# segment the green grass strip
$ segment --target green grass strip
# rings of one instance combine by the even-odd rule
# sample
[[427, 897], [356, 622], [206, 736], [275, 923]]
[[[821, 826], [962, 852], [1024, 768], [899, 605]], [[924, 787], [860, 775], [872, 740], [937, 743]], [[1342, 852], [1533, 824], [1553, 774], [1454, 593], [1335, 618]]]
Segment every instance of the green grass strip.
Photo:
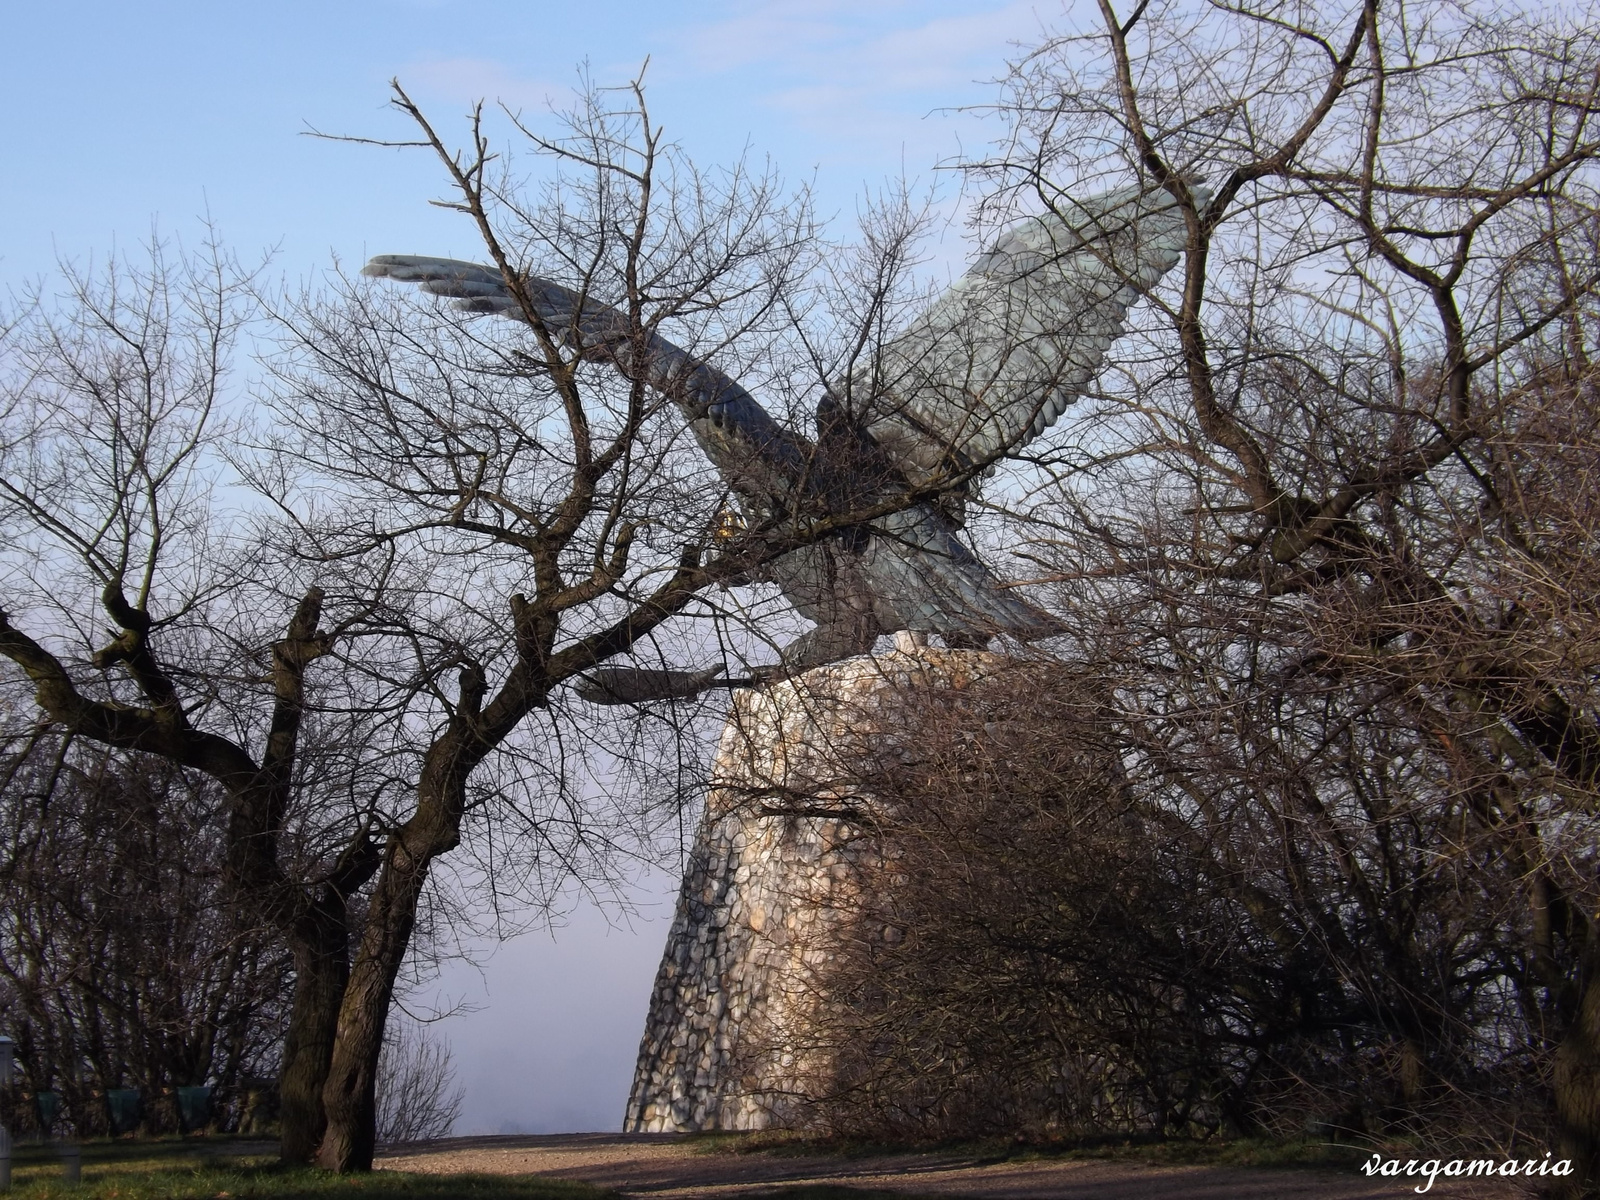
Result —
[[211, 1149], [201, 1142], [94, 1142], [81, 1147], [81, 1182], [75, 1185], [63, 1181], [59, 1152], [55, 1147], [19, 1146], [13, 1161], [13, 1187], [4, 1200], [330, 1200], [337, 1197], [387, 1200], [615, 1200], [616, 1193], [582, 1183], [523, 1176], [468, 1174], [425, 1174], [386, 1170], [343, 1176], [306, 1167], [286, 1167], [276, 1161], [274, 1147], [233, 1144]]

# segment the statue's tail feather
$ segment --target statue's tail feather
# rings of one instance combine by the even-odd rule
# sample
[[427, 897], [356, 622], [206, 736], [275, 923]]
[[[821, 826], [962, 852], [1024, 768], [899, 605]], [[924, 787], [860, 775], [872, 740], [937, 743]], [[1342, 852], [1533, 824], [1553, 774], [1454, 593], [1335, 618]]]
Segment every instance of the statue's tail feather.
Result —
[[897, 628], [980, 637], [1003, 635], [1031, 642], [1063, 632], [1061, 622], [1027, 602], [1016, 590], [1003, 587], [992, 573], [956, 539], [947, 522], [928, 506], [919, 506], [874, 522], [872, 538], [862, 558], [861, 567], [876, 595], [893, 610]]

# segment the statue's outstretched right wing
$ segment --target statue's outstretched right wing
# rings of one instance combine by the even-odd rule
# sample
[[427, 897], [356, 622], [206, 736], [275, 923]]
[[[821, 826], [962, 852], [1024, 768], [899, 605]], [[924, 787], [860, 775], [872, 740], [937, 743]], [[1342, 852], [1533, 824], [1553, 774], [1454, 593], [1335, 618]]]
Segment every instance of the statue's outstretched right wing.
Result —
[[1188, 239], [1183, 215], [1166, 190], [1134, 186], [1078, 201], [1064, 200], [1053, 213], [1025, 219], [1010, 227], [934, 305], [883, 346], [872, 363], [852, 373], [842, 402], [912, 482], [920, 483], [1014, 451], [1047, 429], [1100, 371], [1109, 344], [1122, 332], [1128, 309], [1176, 263]]

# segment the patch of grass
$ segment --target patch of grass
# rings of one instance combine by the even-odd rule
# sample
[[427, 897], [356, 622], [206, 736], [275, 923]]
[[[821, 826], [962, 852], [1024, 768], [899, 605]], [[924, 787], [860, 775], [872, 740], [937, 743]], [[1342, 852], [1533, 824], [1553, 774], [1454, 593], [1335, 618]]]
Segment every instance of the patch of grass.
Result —
[[54, 1147], [18, 1146], [13, 1161], [13, 1188], [6, 1200], [337, 1200], [342, 1197], [365, 1200], [613, 1200], [617, 1194], [586, 1184], [526, 1177], [482, 1175], [430, 1175], [389, 1170], [342, 1176], [305, 1167], [285, 1167], [277, 1162], [274, 1143], [182, 1141], [172, 1140], [141, 1142], [92, 1142], [82, 1145], [82, 1182], [74, 1186], [62, 1180], [59, 1153]]

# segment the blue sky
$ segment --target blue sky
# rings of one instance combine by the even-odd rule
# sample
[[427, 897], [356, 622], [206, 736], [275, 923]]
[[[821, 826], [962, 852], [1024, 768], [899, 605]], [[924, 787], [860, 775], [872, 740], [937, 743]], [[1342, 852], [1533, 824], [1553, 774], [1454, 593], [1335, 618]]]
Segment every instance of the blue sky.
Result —
[[1059, 21], [1059, 7], [1033, 0], [887, 0], [850, 4], [832, 0], [542, 3], [531, 0], [289, 0], [279, 3], [5, 1], [0, 16], [8, 69], [0, 75], [0, 276], [9, 285], [49, 270], [57, 254], [79, 257], [147, 236], [153, 218], [169, 233], [187, 233], [208, 209], [229, 242], [247, 255], [276, 245], [280, 270], [298, 279], [332, 260], [386, 251], [475, 254], [466, 223], [425, 203], [443, 190], [437, 170], [423, 155], [326, 142], [301, 135], [308, 128], [364, 136], [405, 136], [400, 117], [386, 109], [387, 81], [397, 75], [445, 131], [463, 129], [462, 114], [480, 96], [536, 113], [569, 94], [582, 62], [599, 82], [625, 82], [649, 56], [648, 86], [653, 113], [700, 163], [728, 162], [747, 145], [795, 180], [815, 176], [826, 211], [850, 215], [862, 190], [901, 173], [927, 182], [939, 162], [986, 133], [973, 119], [934, 110], [988, 100], [1014, 41], [1034, 41], [1043, 22]]
[[[205, 211], [244, 258], [276, 246], [276, 268], [292, 280], [313, 276], [338, 257], [353, 266], [379, 251], [480, 256], [466, 220], [426, 204], [443, 189], [437, 168], [424, 156], [302, 137], [307, 128], [376, 138], [408, 135], [398, 116], [386, 108], [388, 79], [398, 76], [444, 131], [459, 131], [471, 102], [482, 97], [537, 113], [569, 94], [583, 62], [598, 82], [626, 82], [649, 56], [648, 91], [653, 114], [699, 163], [729, 162], [747, 148], [795, 180], [814, 179], [823, 211], [850, 217], [863, 193], [898, 175], [931, 183], [935, 165], [996, 131], [970, 117], [935, 110], [990, 101], [1014, 46], [1065, 20], [1058, 0], [789, 0], [680, 2], [481, 0], [283, 0], [278, 3], [0, 0], [0, 112], [0, 288], [16, 288], [51, 271], [58, 255], [80, 261], [147, 238], [155, 221], [165, 234], [191, 237]], [[639, 881], [637, 918], [622, 923], [586, 906], [555, 934], [530, 934], [496, 950], [483, 970], [455, 967], [443, 978], [445, 997], [478, 1007], [445, 1023], [468, 1099], [458, 1133], [618, 1128], [676, 882], [664, 872]], [[943, 253], [958, 260], [964, 252], [957, 235]]]

